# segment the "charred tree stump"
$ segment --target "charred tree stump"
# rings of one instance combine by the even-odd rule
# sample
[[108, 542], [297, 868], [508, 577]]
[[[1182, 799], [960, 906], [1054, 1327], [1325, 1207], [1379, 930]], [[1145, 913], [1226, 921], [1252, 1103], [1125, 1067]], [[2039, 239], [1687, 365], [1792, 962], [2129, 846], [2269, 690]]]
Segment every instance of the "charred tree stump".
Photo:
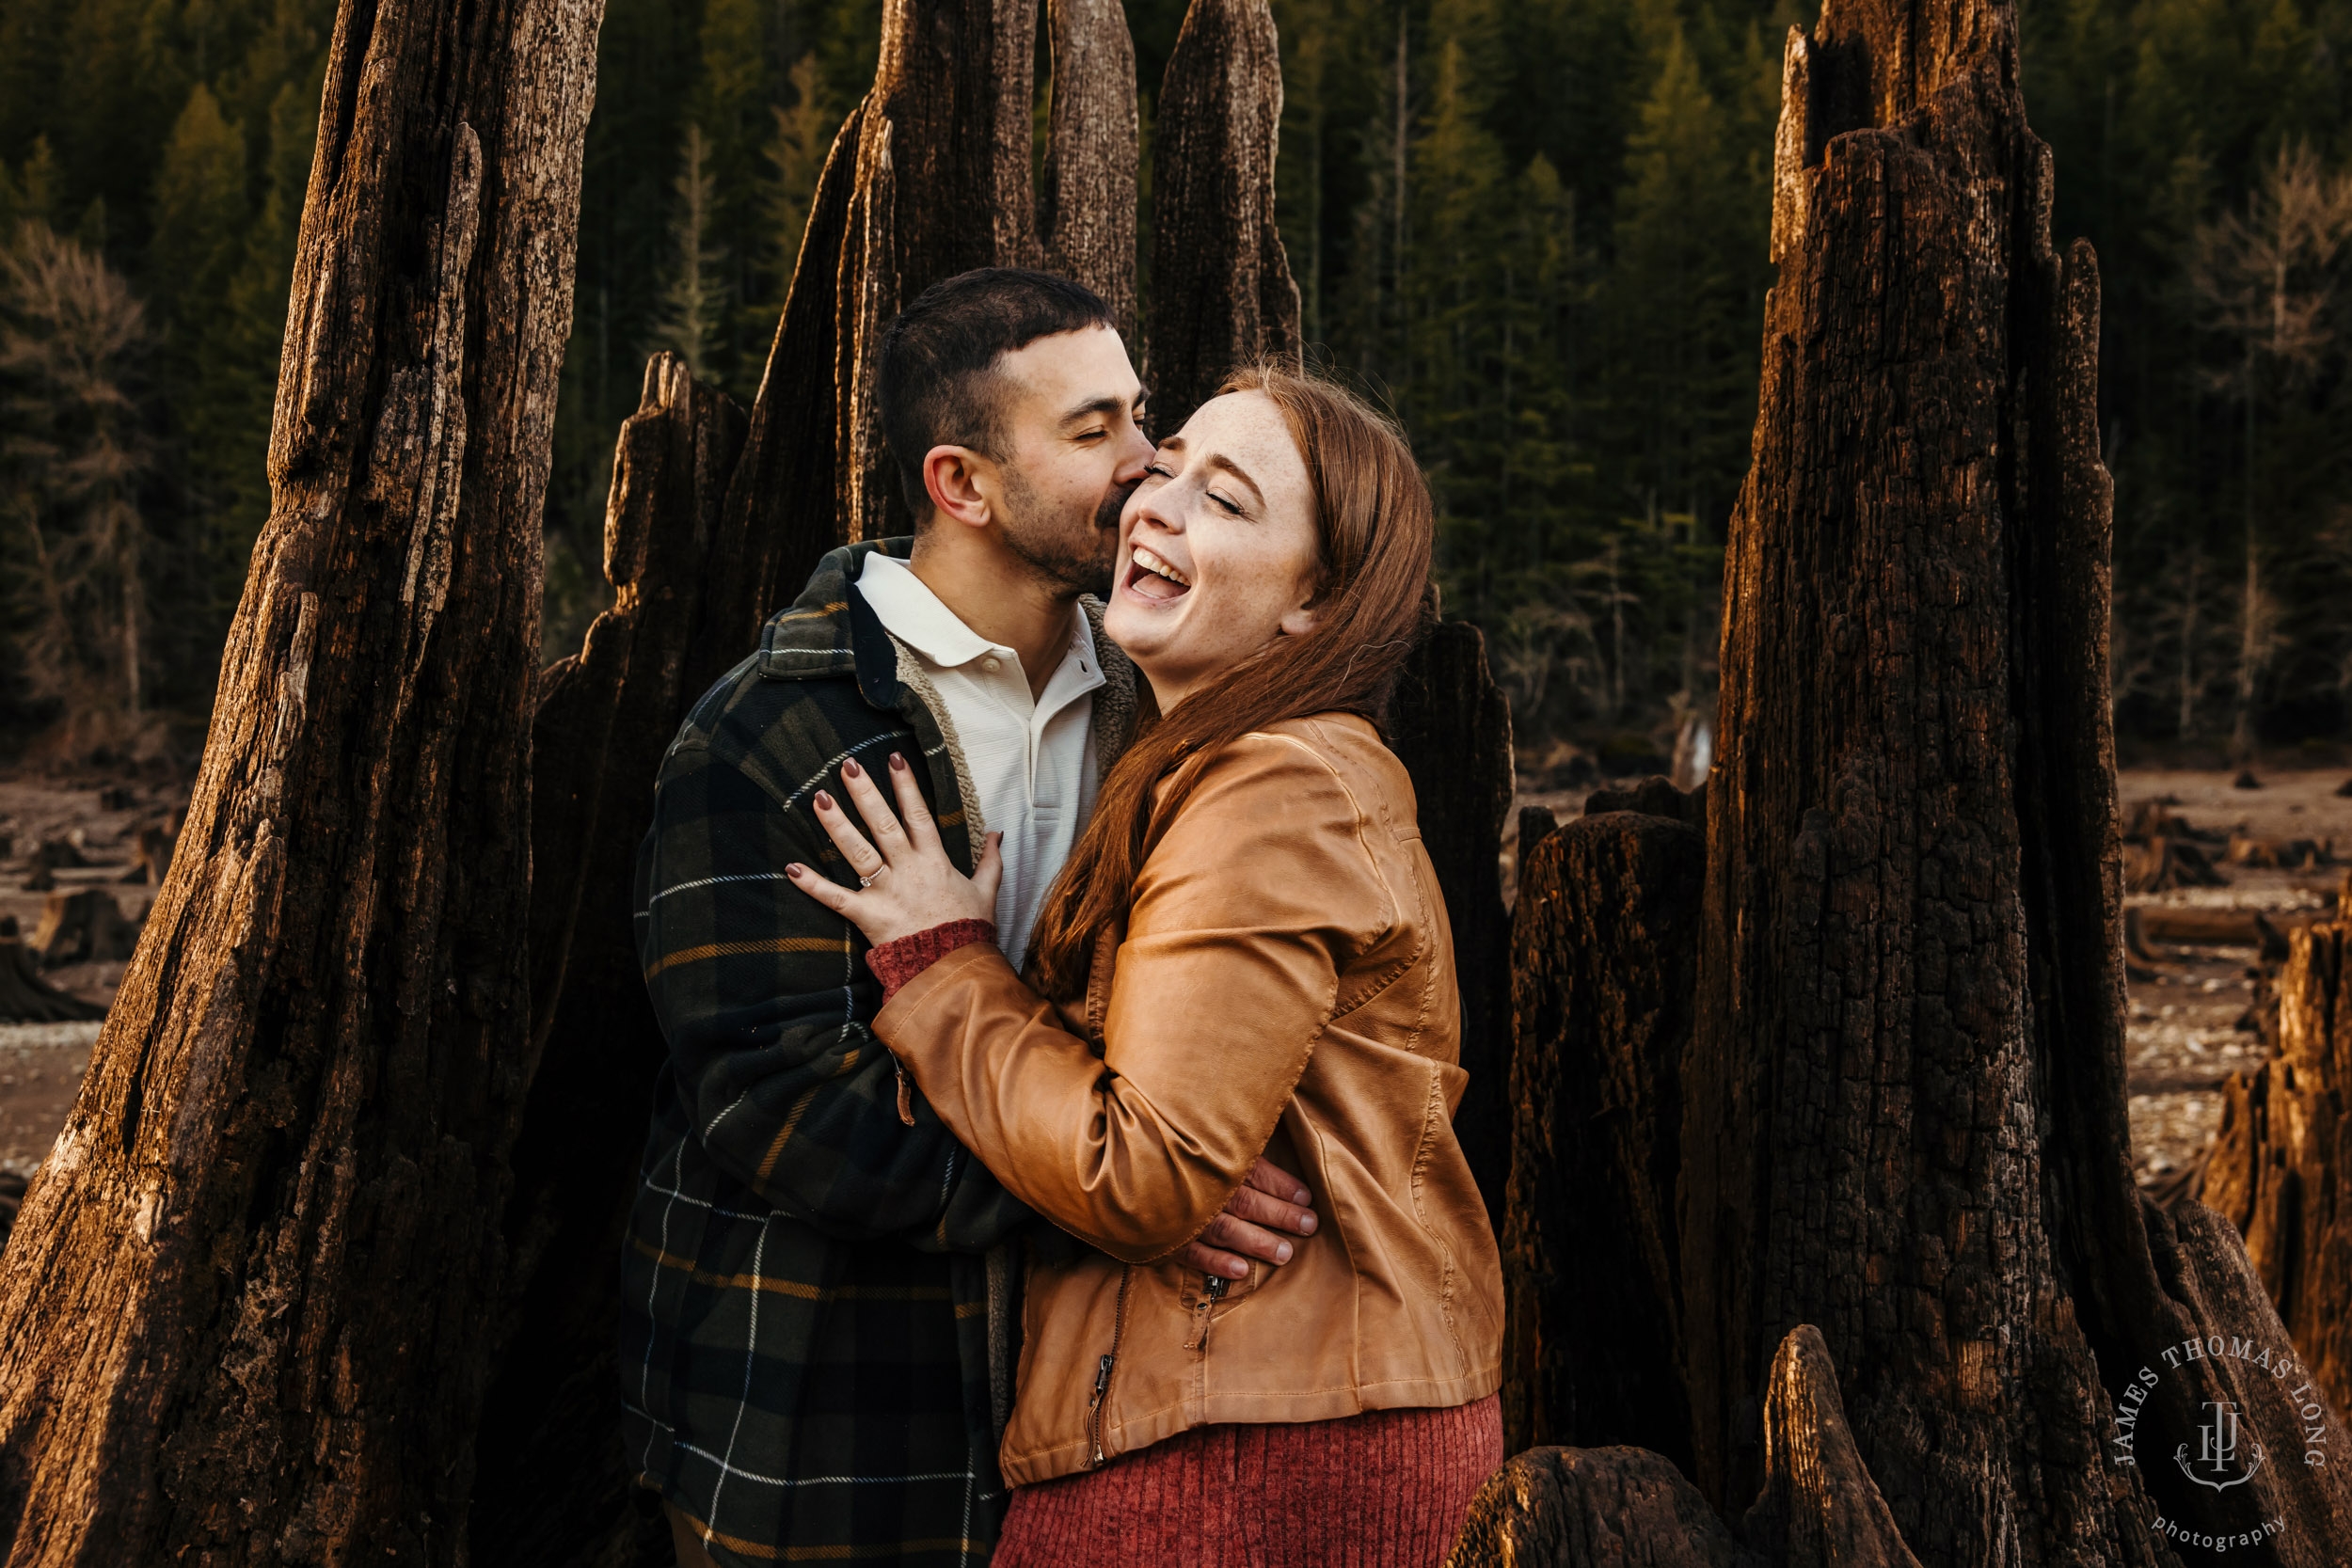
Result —
[[1801, 1323], [1785, 1337], [1774, 1356], [1761, 1410], [1765, 1461], [1761, 1490], [1740, 1520], [1736, 1539], [1696, 1488], [1661, 1455], [1637, 1448], [1539, 1448], [1512, 1459], [1482, 1488], [1445, 1568], [1919, 1568], [1903, 1543], [1846, 1424], [1836, 1368], [1817, 1329]]
[[1152, 174], [1153, 224], [1149, 376], [1155, 429], [1178, 429], [1232, 368], [1265, 356], [1296, 363], [1301, 352], [1301, 303], [1276, 222], [1275, 165], [1282, 96], [1276, 27], [1265, 0], [1193, 0], [1168, 64], [1156, 105]]
[[103, 887], [86, 887], [72, 892], [54, 891], [45, 897], [42, 915], [30, 945], [43, 968], [90, 961], [113, 961], [132, 958], [139, 927], [124, 917], [113, 894]]
[[529, 869], [528, 746], [542, 515], [558, 368], [569, 324], [580, 154], [594, 81], [597, 0], [373, 8], [353, 1], [337, 17], [299, 244], [269, 461], [274, 501], [228, 641], [207, 748], [178, 849], [71, 1118], [28, 1196], [0, 1269], [0, 1477], [15, 1563], [462, 1562], [512, 1133], [531, 1073], [523, 944]]
[[1422, 836], [1446, 903], [1462, 1006], [1461, 1065], [1470, 1077], [1454, 1121], [1499, 1236], [1510, 1164], [1510, 922], [1502, 903], [1500, 858], [1502, 830], [1515, 790], [1508, 703], [1489, 673], [1481, 632], [1469, 623], [1441, 622], [1414, 652], [1397, 682], [1388, 726], [1391, 743], [1412, 779]]
[[[750, 635], [705, 589], [721, 538], [727, 483], [744, 441], [744, 416], [724, 395], [699, 386], [677, 357], [660, 353], [648, 363], [641, 409], [622, 425], [607, 514], [604, 570], [615, 601], [589, 628], [581, 650], [541, 673], [532, 735], [532, 1032], [541, 1055], [512, 1158], [516, 1180], [504, 1221], [510, 1257], [495, 1337], [499, 1350], [483, 1415], [471, 1552], [477, 1560], [516, 1566], [598, 1559], [647, 1525], [630, 1507], [631, 1476], [619, 1445], [615, 1345], [621, 1247], [651, 1086], [665, 1048], [642, 979], [629, 915], [635, 854], [651, 820], [651, 783], [685, 709], [723, 671], [689, 654], [707, 641], [703, 618], [726, 614], [739, 651]], [[657, 1560], [667, 1560], [667, 1527], [644, 1529]]]
[[1136, 293], [1138, 119], [1134, 46], [1123, 9], [1115, 0], [1046, 0], [1053, 75], [1049, 136], [1038, 200], [1038, 223], [1046, 268], [1091, 287], [1110, 307], [1119, 330], [1134, 351], [1140, 351]]
[[2233, 1075], [2224, 1088], [2223, 1121], [2202, 1178], [2201, 1202], [2234, 1225], [2262, 1285], [2329, 1403], [2340, 1413], [2352, 1394], [2352, 1120], [2344, 1103], [2352, 1085], [2352, 952], [2345, 925], [2314, 926], [2289, 934], [2289, 956], [2277, 983], [2277, 1054], [2249, 1075]]
[[0, 926], [0, 1022], [45, 1022], [103, 1019], [107, 1009], [55, 988], [41, 974], [36, 957], [21, 938], [12, 916]]
[[1677, 1080], [1692, 1027], [1706, 842], [1698, 828], [1672, 817], [1618, 811], [1581, 817], [1544, 838], [1523, 863], [1511, 939], [1512, 1048], [1506, 1105], [1513, 1117], [1507, 1212], [1500, 1227], [1507, 1304], [1502, 1404], [1506, 1447], [1638, 1445], [1687, 1471], [1692, 1467], [1691, 1409], [1679, 1365], [1682, 1307], [1675, 1207], [1681, 1111]]
[[1698, 1484], [1718, 1504], [1754, 1494], [1768, 1459], [1763, 1427], [1772, 1350], [1796, 1323], [1814, 1323], [1843, 1370], [1853, 1439], [1907, 1544], [1929, 1568], [1997, 1560], [2095, 1565], [2173, 1560], [2153, 1519], [2214, 1536], [2287, 1520], [2256, 1559], [2313, 1563], [2352, 1559], [2352, 1495], [2332, 1468], [2280, 1462], [2230, 1492], [2194, 1485], [2171, 1463], [2175, 1442], [2196, 1448], [2204, 1400], [2237, 1399], [2249, 1442], [2301, 1443], [2286, 1386], [2178, 1348], [2217, 1335], [2287, 1354], [2280, 1323], [2223, 1255], [2166, 1275], [2130, 1179], [2123, 1081], [2121, 883], [2107, 680], [2108, 486], [2095, 436], [2097, 282], [2090, 248], [2050, 249], [2048, 153], [2025, 124], [2013, 9], [1999, 0], [1831, 0], [1813, 33], [1791, 32], [1776, 157], [1773, 258], [1755, 460], [1731, 526], [1698, 1026], [1686, 1066], [1680, 1254]]
[[[845, 228], [840, 240], [832, 341], [835, 409], [834, 477], [840, 541], [910, 532], [912, 520], [882, 440], [873, 393], [878, 341], [892, 320], [930, 284], [980, 265], [1035, 265], [1039, 258], [1031, 182], [1033, 63], [1037, 36], [1037, 0], [893, 0], [885, 7], [878, 77], [859, 111]], [[823, 260], [803, 246], [801, 271]], [[836, 159], [850, 150], [837, 141]]]

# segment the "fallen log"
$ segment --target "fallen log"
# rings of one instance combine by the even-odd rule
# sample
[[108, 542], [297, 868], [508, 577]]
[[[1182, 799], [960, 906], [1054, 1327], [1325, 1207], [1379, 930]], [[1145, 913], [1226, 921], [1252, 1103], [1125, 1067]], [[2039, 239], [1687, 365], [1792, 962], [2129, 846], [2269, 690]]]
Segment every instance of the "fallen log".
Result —
[[2132, 907], [2127, 912], [2127, 930], [2135, 929], [2139, 943], [2161, 942], [2192, 947], [2232, 947], [2263, 949], [2279, 942], [2286, 932], [2306, 927], [2328, 917], [2324, 911], [2266, 911], [2258, 910], [2145, 905]]

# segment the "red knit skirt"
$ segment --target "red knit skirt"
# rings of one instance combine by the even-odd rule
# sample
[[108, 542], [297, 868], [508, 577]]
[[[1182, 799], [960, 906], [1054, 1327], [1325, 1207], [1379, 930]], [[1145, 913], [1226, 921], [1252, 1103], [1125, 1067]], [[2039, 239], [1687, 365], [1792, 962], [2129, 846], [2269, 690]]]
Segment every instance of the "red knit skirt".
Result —
[[1192, 1568], [1434, 1568], [1447, 1553], [1478, 1488], [1504, 1459], [1498, 1397], [1492, 1395], [1460, 1407], [1384, 1410], [1314, 1423], [1198, 1427], [1093, 1470], [1015, 1490], [993, 1561], [994, 1568], [1108, 1568], [1130, 1563]]

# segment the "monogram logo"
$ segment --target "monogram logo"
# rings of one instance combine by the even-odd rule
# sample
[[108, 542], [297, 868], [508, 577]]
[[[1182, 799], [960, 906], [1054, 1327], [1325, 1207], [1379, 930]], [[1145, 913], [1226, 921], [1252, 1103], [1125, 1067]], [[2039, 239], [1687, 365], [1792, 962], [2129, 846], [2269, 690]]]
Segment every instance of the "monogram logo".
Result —
[[2251, 1461], [2241, 1470], [2233, 1471], [2239, 1449], [2239, 1412], [2233, 1401], [2212, 1401], [2204, 1404], [2211, 1417], [2198, 1428], [2201, 1439], [2199, 1457], [2194, 1464], [2189, 1460], [2187, 1443], [2179, 1444], [2174, 1456], [2183, 1473], [2199, 1485], [2220, 1491], [2245, 1483], [2260, 1469], [2265, 1455], [2260, 1444], [2250, 1444]]
[[[2285, 1395], [2286, 1412], [2260, 1403], [2250, 1412], [2237, 1401], [2223, 1396], [2202, 1401], [2203, 1419], [2194, 1427], [2195, 1440], [2178, 1442], [2171, 1456], [2181, 1474], [2193, 1484], [2231, 1499], [2212, 1499], [2193, 1511], [2201, 1516], [2193, 1523], [2157, 1513], [2148, 1521], [2150, 1530], [2175, 1547], [2198, 1547], [2218, 1554], [2265, 1543], [2285, 1531], [2285, 1516], [2262, 1517], [2252, 1494], [2233, 1492], [2263, 1470], [2271, 1456], [2258, 1436], [2291, 1442], [2299, 1436], [2304, 1465], [2316, 1470], [2328, 1465], [2329, 1427], [2313, 1377], [2289, 1352], [2275, 1352], [2255, 1338], [2218, 1335], [2186, 1340], [2159, 1353], [2164, 1368], [2172, 1371], [2198, 1361], [2236, 1362], [2242, 1377], [2258, 1372], [2275, 1381]], [[2141, 1368], [2115, 1402], [2109, 1444], [2114, 1464], [2133, 1467], [2137, 1462], [2137, 1438], [2159, 1434], [2140, 1430], [2150, 1414], [2149, 1401], [2165, 1374], [2153, 1366]], [[2292, 1437], [2280, 1436], [2292, 1421]], [[2174, 1437], [2177, 1428], [2160, 1434]]]

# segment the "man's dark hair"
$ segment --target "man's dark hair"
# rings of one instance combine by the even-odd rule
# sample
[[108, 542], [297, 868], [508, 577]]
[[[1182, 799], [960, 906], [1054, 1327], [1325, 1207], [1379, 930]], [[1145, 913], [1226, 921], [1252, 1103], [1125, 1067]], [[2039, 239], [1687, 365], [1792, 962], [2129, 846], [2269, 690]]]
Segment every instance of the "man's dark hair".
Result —
[[999, 357], [1043, 337], [1115, 324], [1104, 300], [1080, 283], [1044, 272], [1016, 268], [980, 268], [932, 284], [888, 327], [881, 342], [877, 399], [885, 439], [897, 464], [906, 502], [916, 520], [926, 517], [930, 507], [921, 468], [928, 451], [941, 444], [962, 445], [996, 457], [1002, 385], [993, 369]]

